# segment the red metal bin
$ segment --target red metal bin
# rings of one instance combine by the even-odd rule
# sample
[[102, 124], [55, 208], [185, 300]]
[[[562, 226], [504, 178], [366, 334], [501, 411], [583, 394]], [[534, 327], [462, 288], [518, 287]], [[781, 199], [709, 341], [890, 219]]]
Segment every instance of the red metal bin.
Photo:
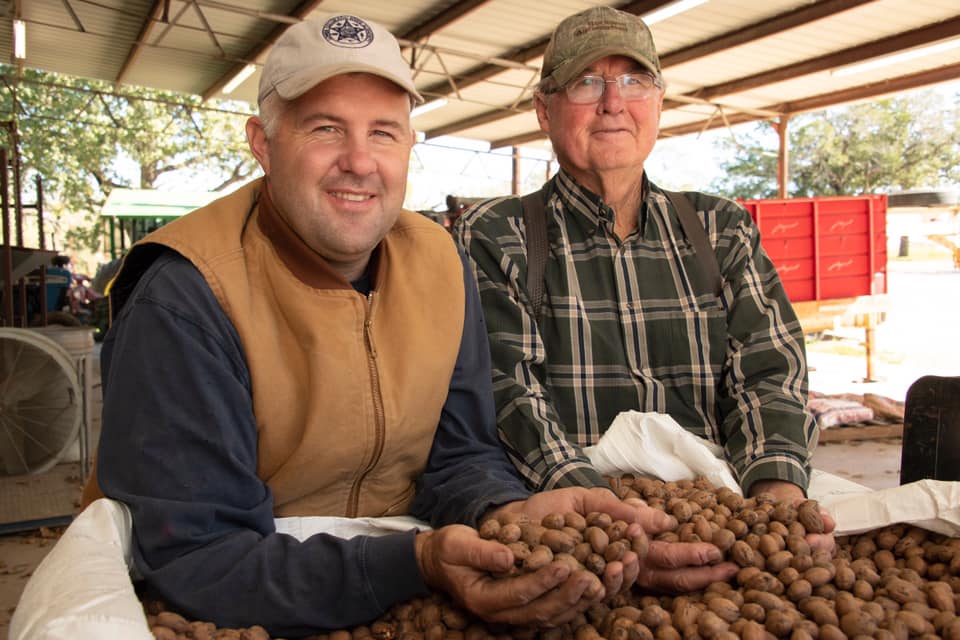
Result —
[[741, 201], [760, 229], [762, 245], [776, 266], [791, 302], [815, 301], [887, 293], [887, 278], [886, 195], [866, 195], [806, 198], [750, 200]]

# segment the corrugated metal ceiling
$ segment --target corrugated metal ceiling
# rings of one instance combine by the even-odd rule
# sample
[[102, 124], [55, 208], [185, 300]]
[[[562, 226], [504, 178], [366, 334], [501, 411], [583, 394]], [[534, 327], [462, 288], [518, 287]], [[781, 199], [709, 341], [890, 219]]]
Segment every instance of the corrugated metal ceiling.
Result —
[[[12, 22], [17, 13], [27, 26], [27, 66], [66, 74], [219, 98], [227, 81], [247, 63], [261, 64], [272, 43], [287, 26], [316, 12], [354, 13], [383, 23], [404, 42], [420, 89], [428, 98], [447, 97], [447, 106], [416, 118], [415, 125], [429, 138], [451, 134], [489, 141], [492, 145], [537, 144], [542, 140], [530, 102], [545, 42], [553, 28], [563, 17], [597, 3], [568, 0], [367, 0], [0, 0], [0, 58], [14, 64]], [[660, 135], [680, 135], [732, 123], [782, 116], [960, 78], [960, 46], [861, 73], [843, 75], [837, 72], [856, 63], [960, 39], [960, 6], [956, 0], [712, 0], [652, 26], [668, 86]], [[672, 3], [660, 0], [603, 2], [642, 15]], [[228, 97], [254, 101], [259, 70]]]

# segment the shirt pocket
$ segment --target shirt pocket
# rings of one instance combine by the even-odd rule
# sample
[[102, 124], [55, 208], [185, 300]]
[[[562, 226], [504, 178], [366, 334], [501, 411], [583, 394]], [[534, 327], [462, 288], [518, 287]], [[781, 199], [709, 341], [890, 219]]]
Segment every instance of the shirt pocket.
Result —
[[702, 384], [703, 376], [708, 376], [715, 384], [725, 360], [728, 340], [727, 331], [727, 315], [725, 310], [718, 307], [694, 311], [676, 310], [664, 310], [650, 314], [646, 320], [646, 359], [654, 376], [667, 384], [687, 385]]

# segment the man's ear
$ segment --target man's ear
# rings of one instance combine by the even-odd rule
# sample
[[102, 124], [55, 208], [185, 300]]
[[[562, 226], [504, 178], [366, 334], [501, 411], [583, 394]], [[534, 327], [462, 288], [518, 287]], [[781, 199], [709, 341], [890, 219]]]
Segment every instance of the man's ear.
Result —
[[541, 130], [549, 135], [550, 131], [550, 123], [547, 104], [546, 103], [546, 97], [538, 91], [534, 95], [534, 104], [536, 111], [538, 122]]
[[246, 132], [249, 148], [257, 160], [266, 175], [270, 175], [270, 156], [269, 143], [260, 118], [256, 116], [251, 116], [246, 123]]

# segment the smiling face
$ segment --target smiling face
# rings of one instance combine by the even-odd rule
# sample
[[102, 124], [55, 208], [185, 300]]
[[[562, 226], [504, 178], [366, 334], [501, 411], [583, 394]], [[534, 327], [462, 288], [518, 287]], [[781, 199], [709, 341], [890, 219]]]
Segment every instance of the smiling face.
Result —
[[247, 125], [248, 142], [267, 178], [272, 199], [277, 210], [303, 241], [351, 281], [362, 275], [373, 250], [397, 220], [404, 199], [410, 152], [415, 139], [410, 123], [410, 97], [404, 90], [387, 80], [370, 74], [352, 73], [330, 78], [283, 106], [268, 137], [259, 118], [251, 118]]
[[[640, 180], [644, 163], [656, 141], [663, 98], [663, 90], [654, 91], [647, 99], [623, 101], [615, 84], [607, 84], [602, 97], [595, 104], [577, 104], [570, 102], [563, 90], [536, 99], [537, 116], [542, 130], [548, 134], [561, 167], [582, 185], [599, 194], [603, 195], [603, 185], [612, 180]], [[588, 66], [581, 75], [599, 75], [610, 81], [623, 73], [646, 70], [635, 61], [624, 56], [609, 56], [596, 61]]]

